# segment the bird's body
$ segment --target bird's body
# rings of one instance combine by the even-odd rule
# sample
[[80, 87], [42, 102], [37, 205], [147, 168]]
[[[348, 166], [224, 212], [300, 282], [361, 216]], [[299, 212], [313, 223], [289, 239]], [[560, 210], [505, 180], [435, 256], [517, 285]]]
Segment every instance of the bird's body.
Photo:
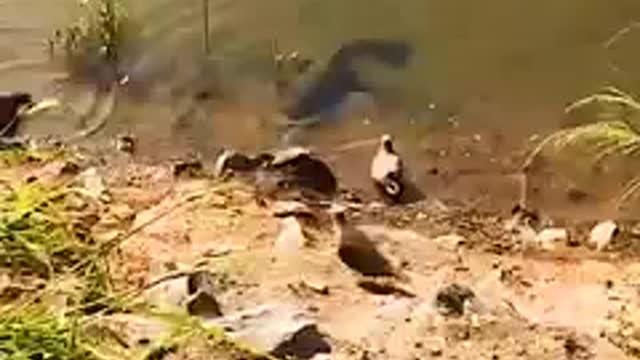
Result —
[[373, 181], [376, 188], [385, 199], [394, 202], [398, 202], [404, 192], [403, 173], [403, 162], [399, 155], [394, 150], [391, 137], [386, 134], [382, 136], [380, 145], [378, 150], [372, 161], [370, 171], [370, 176]]
[[313, 192], [322, 197], [332, 197], [337, 191], [337, 179], [328, 165], [324, 162], [314, 156], [310, 150], [302, 147], [293, 147], [274, 153], [274, 157], [269, 166], [273, 171], [278, 172], [289, 187], [296, 188]]
[[347, 223], [345, 215], [342, 211], [338, 211], [333, 214], [336, 227], [336, 235], [338, 242], [338, 255], [342, 262], [354, 271], [366, 276], [388, 276], [399, 277], [391, 263], [377, 250], [375, 245], [367, 236], [363, 231]]

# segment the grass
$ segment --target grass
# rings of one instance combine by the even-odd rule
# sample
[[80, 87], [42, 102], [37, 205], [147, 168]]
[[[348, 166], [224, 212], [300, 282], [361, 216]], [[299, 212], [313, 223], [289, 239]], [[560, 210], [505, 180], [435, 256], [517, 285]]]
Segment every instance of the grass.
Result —
[[[594, 169], [605, 165], [619, 170], [616, 175], [621, 175], [626, 182], [618, 199], [619, 206], [624, 204], [635, 197], [640, 189], [640, 173], [636, 170], [640, 165], [640, 103], [632, 96], [612, 87], [606, 87], [596, 94], [588, 96], [569, 105], [566, 109], [566, 114], [576, 126], [554, 132], [537, 144], [525, 162], [524, 167], [530, 166], [539, 158], [549, 159], [561, 169], [570, 169], [569, 176], [586, 184], [587, 188], [595, 185]], [[631, 179], [627, 179], [630, 172]]]
[[[194, 359], [213, 357], [223, 359], [273, 359], [225, 336], [223, 331], [203, 324], [199, 319], [180, 314], [155, 312], [147, 306], [137, 289], [133, 294], [130, 289], [120, 293], [114, 291], [110, 269], [106, 260], [127, 235], [98, 242], [83, 224], [84, 215], [92, 206], [78, 208], [78, 199], [88, 202], [97, 200], [86, 198], [69, 182], [53, 186], [36, 181], [7, 182], [6, 191], [0, 193], [0, 280], [8, 277], [13, 287], [20, 289], [20, 293], [7, 296], [7, 284], [0, 281], [0, 360], [35, 360], [40, 359], [61, 360], [74, 359], [101, 360], [158, 360], [173, 352], [181, 352]], [[160, 322], [168, 329], [163, 336], [146, 345], [130, 342], [122, 330], [105, 325], [109, 317], [125, 313]], [[0, 151], [0, 158], [7, 156], [18, 159], [27, 158], [29, 150], [12, 150], [10, 155]], [[138, 232], [137, 228], [127, 229], [126, 233]], [[186, 203], [196, 196], [190, 196], [180, 203]], [[225, 189], [212, 189], [213, 195]], [[73, 197], [74, 207], [69, 206]], [[10, 167], [2, 170], [9, 173]]]
[[78, 0], [78, 5], [81, 10], [81, 15], [69, 25], [61, 29], [57, 29], [49, 40], [51, 56], [55, 55], [58, 49], [62, 49], [68, 66], [72, 72], [81, 73], [85, 72], [93, 66], [99, 64], [113, 67], [115, 69], [120, 61], [123, 50], [127, 45], [132, 36], [135, 26], [131, 20], [123, 0]]
[[15, 360], [30, 359], [72, 360], [97, 359], [88, 349], [92, 341], [83, 337], [82, 333], [73, 318], [60, 317], [43, 306], [33, 306], [28, 308], [15, 311], [3, 311], [3, 315], [0, 321], [0, 359]]

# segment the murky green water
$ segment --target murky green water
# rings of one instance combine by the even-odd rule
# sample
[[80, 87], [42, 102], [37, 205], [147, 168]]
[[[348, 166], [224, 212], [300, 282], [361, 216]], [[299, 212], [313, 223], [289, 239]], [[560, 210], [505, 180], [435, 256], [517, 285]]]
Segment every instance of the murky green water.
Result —
[[[457, 112], [464, 123], [475, 128], [499, 128], [510, 134], [519, 131], [524, 133], [557, 125], [565, 103], [609, 82], [640, 93], [640, 77], [637, 73], [640, 56], [640, 31], [626, 36], [611, 52], [604, 49], [604, 43], [616, 32], [640, 16], [640, 3], [635, 0], [586, 0], [556, 1], [492, 0], [481, 2], [470, 0], [270, 0], [211, 0], [211, 38], [215, 65], [202, 66], [202, 0], [173, 0], [141, 1], [130, 1], [132, 12], [144, 27], [138, 53], [130, 61], [127, 71], [181, 94], [178, 90], [215, 82], [236, 90], [245, 116], [272, 108], [273, 96], [262, 83], [271, 76], [268, 60], [272, 40], [277, 39], [282, 50], [296, 50], [323, 62], [347, 40], [363, 37], [406, 40], [415, 48], [415, 59], [407, 70], [394, 74], [394, 99], [415, 115], [424, 111], [429, 101], [434, 101], [448, 111]], [[51, 92], [51, 79], [60, 75], [60, 70], [47, 64], [44, 40], [54, 27], [65, 23], [72, 16], [73, 0], [0, 0], [0, 90], [25, 89], [42, 96]], [[138, 125], [161, 133], [156, 127], [182, 106], [179, 99], [168, 103], [164, 97], [162, 102], [129, 112], [126, 119], [136, 118]], [[253, 130], [235, 137], [243, 126], [225, 125], [224, 137], [217, 142], [242, 138], [241, 144], [258, 141]], [[355, 127], [350, 136], [356, 138], [376, 132]], [[217, 115], [221, 119], [237, 114], [218, 104], [216, 110], [224, 108], [227, 115]], [[205, 122], [216, 117], [206, 110], [201, 116]], [[202, 138], [195, 143], [208, 142], [205, 131], [196, 131]], [[613, 60], [624, 70], [616, 72], [609, 65]], [[253, 123], [249, 120], [244, 127], [252, 129]], [[168, 126], [166, 136], [175, 128]], [[383, 74], [367, 74], [374, 78]]]

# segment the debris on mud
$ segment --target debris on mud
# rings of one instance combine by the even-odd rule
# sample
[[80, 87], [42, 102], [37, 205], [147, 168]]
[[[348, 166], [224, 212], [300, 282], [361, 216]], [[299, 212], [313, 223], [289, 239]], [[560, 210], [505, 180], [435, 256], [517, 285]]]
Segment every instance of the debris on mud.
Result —
[[213, 324], [224, 329], [232, 337], [250, 345], [262, 352], [271, 354], [279, 358], [292, 357], [303, 359], [309, 359], [320, 353], [330, 353], [331, 347], [323, 335], [319, 331], [317, 325], [307, 314], [293, 306], [282, 304], [269, 304], [230, 315], [224, 318], [211, 320]]
[[470, 288], [454, 283], [439, 290], [436, 296], [435, 300], [437, 308], [443, 315], [450, 316], [461, 316], [465, 314], [465, 311], [468, 306], [469, 302], [475, 300], [475, 294]]

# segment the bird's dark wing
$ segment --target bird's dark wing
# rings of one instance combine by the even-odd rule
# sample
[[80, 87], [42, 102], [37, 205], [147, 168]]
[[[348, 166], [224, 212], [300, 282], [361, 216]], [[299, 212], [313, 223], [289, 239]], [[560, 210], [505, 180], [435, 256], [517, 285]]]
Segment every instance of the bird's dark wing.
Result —
[[338, 254], [343, 263], [344, 263], [352, 269], [364, 275], [375, 276], [393, 275], [393, 268], [387, 259], [380, 253], [372, 242], [367, 237], [363, 232], [351, 227], [343, 228], [341, 243], [338, 252]]

